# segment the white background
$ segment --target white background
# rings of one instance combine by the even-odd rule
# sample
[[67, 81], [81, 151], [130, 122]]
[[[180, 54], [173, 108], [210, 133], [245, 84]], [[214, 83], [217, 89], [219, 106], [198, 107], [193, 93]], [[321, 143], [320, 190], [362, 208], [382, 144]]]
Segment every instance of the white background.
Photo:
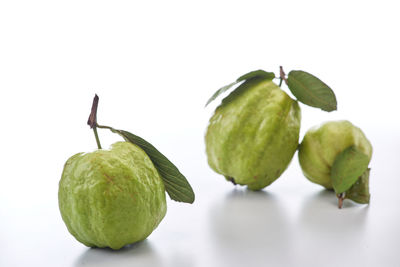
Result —
[[[101, 1], [6, 1], [0, 1], [0, 182], [0, 266], [312, 266], [400, 266], [399, 121], [399, 9], [394, 1]], [[259, 69], [278, 72], [279, 65], [283, 65], [286, 71], [297, 69], [308, 71], [323, 80], [335, 91], [338, 101], [338, 111], [328, 113], [302, 105], [301, 139], [308, 127], [327, 120], [347, 119], [363, 129], [373, 145], [374, 151], [371, 167], [371, 205], [358, 205], [347, 201], [343, 210], [337, 210], [335, 196], [304, 179], [299, 167], [296, 154], [287, 171], [271, 186], [257, 193], [235, 188], [207, 166], [203, 138], [208, 120], [220, 99], [204, 110], [204, 104], [215, 90], [249, 71]], [[88, 249], [76, 241], [68, 232], [58, 211], [57, 190], [64, 162], [74, 153], [93, 150], [97, 147], [92, 132], [86, 123], [94, 93], [100, 96], [98, 119], [99, 123], [130, 131], [149, 140], [175, 163], [190, 181], [196, 193], [196, 202], [192, 205], [168, 202], [168, 213], [160, 225], [146, 241], [116, 252], [103, 249]], [[104, 148], [120, 138], [104, 130], [99, 131]]]

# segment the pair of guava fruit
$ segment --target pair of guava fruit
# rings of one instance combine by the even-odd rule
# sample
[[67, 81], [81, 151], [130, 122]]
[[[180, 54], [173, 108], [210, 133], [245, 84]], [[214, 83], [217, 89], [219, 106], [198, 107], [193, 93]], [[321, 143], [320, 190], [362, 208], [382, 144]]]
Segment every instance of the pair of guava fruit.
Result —
[[[328, 189], [334, 189], [342, 194], [347, 193], [347, 197], [359, 203], [369, 203], [368, 178], [368, 166], [372, 153], [372, 146], [361, 130], [347, 121], [333, 121], [314, 127], [307, 132], [299, 147], [299, 137], [301, 113], [298, 103], [290, 97], [277, 85], [271, 80], [260, 78], [253, 78], [246, 81], [234, 91], [229, 94], [216, 109], [211, 119], [205, 136], [206, 150], [209, 166], [216, 172], [235, 184], [245, 185], [252, 190], [259, 190], [271, 184], [282, 174], [289, 164], [295, 152], [299, 148], [299, 162], [305, 176], [311, 181], [321, 185]], [[347, 149], [352, 149], [359, 153], [355, 156]], [[354, 158], [358, 155], [362, 159], [360, 164]], [[337, 188], [332, 185], [333, 178]], [[354, 166], [357, 171], [351, 171]], [[352, 165], [345, 161], [351, 161]], [[362, 164], [361, 170], [358, 165]]]

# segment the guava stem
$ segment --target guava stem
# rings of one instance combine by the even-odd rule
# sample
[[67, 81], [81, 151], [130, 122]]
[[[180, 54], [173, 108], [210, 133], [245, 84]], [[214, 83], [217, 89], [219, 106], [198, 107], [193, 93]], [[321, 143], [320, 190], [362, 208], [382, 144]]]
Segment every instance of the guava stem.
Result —
[[283, 85], [282, 84], [282, 81], [285, 81], [286, 84], [288, 84], [288, 82], [286, 78], [286, 75], [284, 71], [282, 66], [280, 66], [280, 81], [279, 86]]
[[93, 129], [98, 149], [101, 149], [100, 139], [99, 138], [96, 127], [97, 127], [97, 111], [99, 99], [99, 98], [96, 93], [92, 104], [91, 112], [89, 116], [87, 124]]
[[343, 203], [345, 195], [345, 193], [341, 193], [337, 195], [338, 199], [338, 207], [340, 210], [343, 206]]
[[102, 149], [100, 142], [100, 141], [97, 131], [97, 127], [95, 126], [94, 125], [93, 129], [97, 145], [98, 149]]
[[237, 185], [237, 184], [234, 179], [233, 177], [226, 177], [229, 179], [227, 180], [231, 182], [235, 185]]
[[94, 98], [91, 109], [91, 112], [88, 119], [87, 124], [91, 127], [89, 128], [94, 128], [96, 126], [97, 120], [97, 111], [99, 99], [99, 98], [96, 93]]

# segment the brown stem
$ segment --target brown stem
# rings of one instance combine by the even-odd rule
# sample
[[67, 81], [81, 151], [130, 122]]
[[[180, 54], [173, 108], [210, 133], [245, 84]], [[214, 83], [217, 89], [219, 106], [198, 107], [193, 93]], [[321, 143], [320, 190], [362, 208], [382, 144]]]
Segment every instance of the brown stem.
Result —
[[234, 179], [233, 177], [227, 177], [228, 181], [232, 182], [234, 185], [238, 185], [237, 184]]
[[92, 104], [91, 112], [89, 116], [87, 124], [93, 129], [97, 145], [100, 150], [101, 148], [101, 146], [97, 131], [97, 111], [99, 99], [99, 98], [96, 93]]
[[288, 84], [288, 83], [285, 72], [284, 71], [282, 66], [280, 66], [280, 80], [281, 78], [279, 86], [281, 86], [282, 82], [282, 80], [285, 81], [286, 84]]
[[99, 98], [96, 93], [95, 96], [93, 100], [90, 116], [89, 116], [87, 124], [91, 127], [89, 128], [94, 128], [96, 126], [97, 120], [97, 111], [99, 99]]
[[343, 202], [345, 197], [345, 193], [341, 193], [337, 195], [338, 199], [338, 208], [341, 209], [343, 205]]

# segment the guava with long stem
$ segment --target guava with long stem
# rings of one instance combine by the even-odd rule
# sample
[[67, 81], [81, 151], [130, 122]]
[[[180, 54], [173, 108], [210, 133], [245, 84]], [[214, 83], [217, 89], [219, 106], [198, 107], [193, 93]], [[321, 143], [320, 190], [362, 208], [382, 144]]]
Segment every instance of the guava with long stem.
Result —
[[[140, 241], [148, 237], [159, 224], [164, 217], [167, 209], [165, 191], [174, 200], [182, 202], [193, 203], [195, 194], [186, 179], [170, 161], [153, 146], [142, 138], [123, 130], [118, 130], [111, 127], [97, 124], [96, 116], [97, 112], [98, 99], [97, 94], [94, 99], [88, 123], [94, 132], [98, 149], [89, 153], [79, 153], [69, 158], [65, 164], [59, 184], [58, 198], [61, 215], [70, 233], [79, 241], [88, 247], [109, 247], [113, 249], [119, 249], [126, 245]], [[113, 144], [109, 150], [102, 149], [97, 131], [97, 128], [107, 129], [123, 137], [126, 141]]]

